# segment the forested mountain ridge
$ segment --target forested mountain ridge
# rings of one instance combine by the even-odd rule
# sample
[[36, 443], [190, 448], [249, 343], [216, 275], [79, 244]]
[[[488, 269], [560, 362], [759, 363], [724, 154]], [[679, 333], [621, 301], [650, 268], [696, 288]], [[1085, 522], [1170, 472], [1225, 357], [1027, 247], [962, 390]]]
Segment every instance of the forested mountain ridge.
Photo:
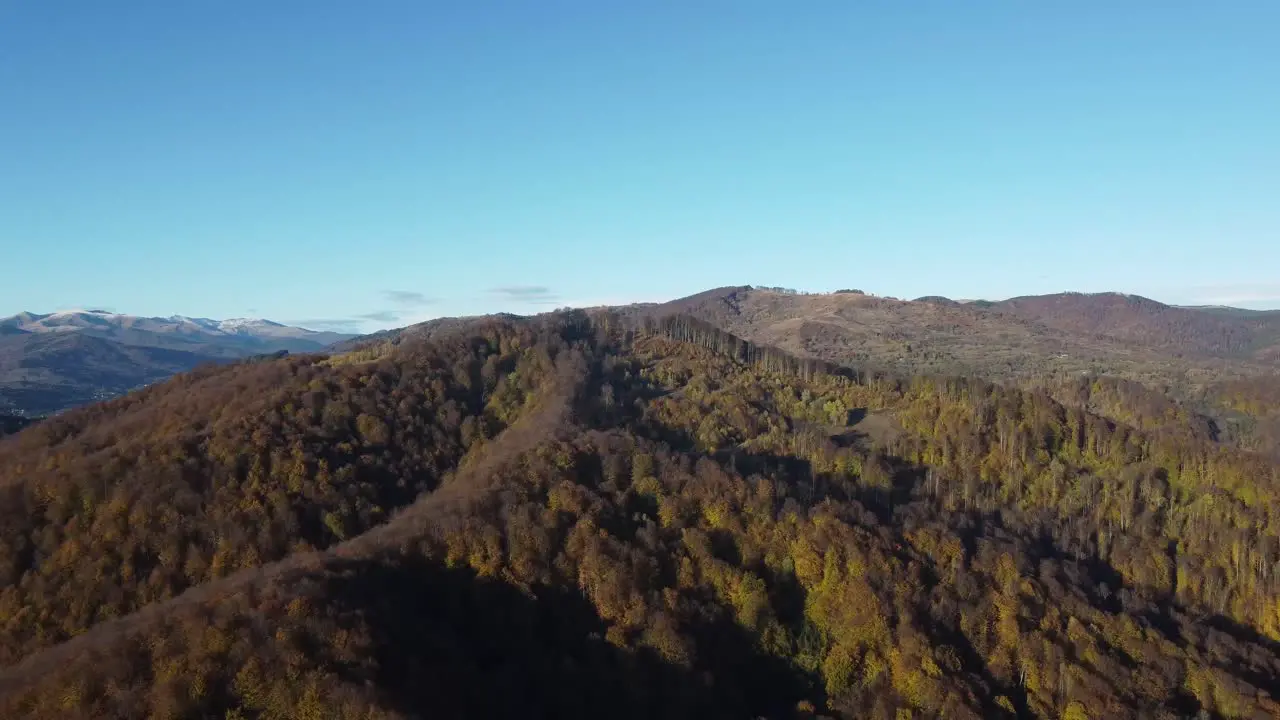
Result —
[[333, 352], [340, 353], [363, 350], [374, 350], [381, 351], [409, 340], [421, 341], [428, 340], [437, 335], [458, 331], [485, 319], [501, 319], [519, 321], [526, 317], [508, 313], [497, 313], [487, 316], [443, 317], [404, 327], [380, 331], [347, 339], [333, 344], [328, 349]]
[[1000, 379], [1044, 371], [1090, 369], [1090, 363], [1113, 363], [1122, 369], [1164, 362], [1183, 370], [1190, 368], [1217, 369], [1239, 364], [1243, 374], [1277, 367], [1276, 351], [1280, 348], [1280, 313], [1175, 307], [1137, 296], [1113, 293], [1030, 296], [995, 302], [957, 302], [935, 297], [909, 301], [874, 296], [854, 291], [815, 294], [742, 286], [715, 289], [662, 304], [636, 306], [632, 311], [657, 317], [682, 312], [727, 330], [790, 350], [823, 357], [849, 359], [857, 351], [870, 363], [909, 372], [938, 371]]
[[[848, 291], [826, 294], [805, 294], [745, 286], [720, 288], [667, 303], [619, 309], [625, 313], [656, 317], [682, 312], [754, 341], [772, 345], [796, 354], [900, 374], [964, 375], [1050, 392], [1063, 403], [1079, 400], [1081, 381], [1114, 386], [1101, 394], [1122, 395], [1143, 407], [1176, 406], [1180, 415], [1197, 415], [1213, 426], [1211, 433], [1237, 446], [1280, 454], [1280, 428], [1272, 417], [1244, 412], [1234, 398], [1245, 385], [1267, 397], [1280, 393], [1280, 313], [1172, 307], [1144, 298], [1116, 293], [1033, 296], [998, 302], [959, 303], [942, 298], [924, 298], [909, 302]], [[1096, 404], [1085, 408], [1106, 414], [1109, 410]], [[1130, 422], [1124, 415], [1108, 415], [1119, 421]]]
[[298, 358], [202, 371], [113, 402], [55, 418], [0, 443], [0, 561], [10, 574], [0, 602], [4, 649], [13, 665], [0, 673], [0, 704], [7, 716], [448, 717], [478, 716], [877, 717], [1275, 717], [1280, 668], [1278, 469], [1264, 458], [1215, 444], [1171, 417], [1136, 430], [1034, 393], [972, 380], [884, 375], [791, 356], [681, 317], [645, 322], [613, 314], [493, 321], [330, 358]]
[[1031, 320], [1064, 332], [1101, 335], [1186, 355], [1201, 355], [1232, 358], [1274, 359], [1275, 350], [1280, 346], [1280, 311], [1250, 311], [1234, 309], [1177, 307], [1167, 305], [1139, 296], [1116, 293], [1083, 294], [1079, 293], [1063, 293], [1054, 295], [1017, 297], [989, 305], [992, 310]]
[[[318, 355], [207, 368], [125, 397], [51, 418], [0, 445], [0, 493], [4, 493], [0, 537], [0, 618], [37, 618], [36, 623], [0, 623], [0, 662], [14, 660], [21, 648], [47, 646], [94, 625], [236, 569], [256, 566], [299, 550], [322, 547], [380, 524], [391, 510], [407, 504], [456, 466], [467, 447], [504, 426], [515, 414], [526, 390], [519, 382], [501, 383], [519, 364], [517, 350], [485, 346], [479, 335], [441, 346], [373, 375], [357, 365], [336, 365]], [[75, 531], [70, 545], [46, 531], [70, 526]], [[456, 376], [478, 357], [477, 378]], [[120, 581], [136, 586], [133, 593], [118, 592]], [[523, 384], [532, 385], [538, 377], [526, 369]]]

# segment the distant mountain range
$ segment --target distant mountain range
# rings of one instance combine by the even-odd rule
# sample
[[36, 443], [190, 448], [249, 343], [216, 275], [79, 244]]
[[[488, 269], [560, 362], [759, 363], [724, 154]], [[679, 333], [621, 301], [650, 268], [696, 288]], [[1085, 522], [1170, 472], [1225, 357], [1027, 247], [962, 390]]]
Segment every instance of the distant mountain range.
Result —
[[[734, 286], [718, 288], [663, 303], [646, 303], [612, 308], [624, 314], [668, 315], [685, 313], [745, 338], [796, 353], [872, 369], [981, 376], [995, 380], [1041, 374], [1048, 369], [1111, 372], [1165, 365], [1179, 368], [1230, 367], [1250, 376], [1280, 366], [1280, 311], [1257, 311], [1218, 306], [1180, 307], [1125, 293], [1067, 293], [998, 300], [954, 300], [932, 295], [908, 301], [848, 290], [831, 293], [802, 293], [776, 288]], [[332, 350], [345, 351], [388, 341], [428, 338], [467, 319], [444, 318], [343, 341]]]
[[[893, 372], [971, 375], [998, 381], [1040, 380], [1053, 375], [1107, 374], [1137, 380], [1156, 388], [1181, 386], [1195, 391], [1210, 382], [1274, 374], [1280, 363], [1280, 311], [1254, 311], [1225, 307], [1180, 307], [1125, 293], [1072, 293], [1019, 297], [1001, 301], [957, 300], [931, 295], [908, 302], [850, 290], [821, 294], [798, 293], [784, 289], [739, 286], [719, 288], [664, 303], [637, 304], [614, 309], [620, 312], [651, 315], [688, 314], [743, 337], [803, 355]], [[109, 397], [209, 362], [224, 362], [278, 352], [343, 352], [413, 339], [423, 340], [471, 321], [467, 318], [444, 318], [364, 336], [314, 331], [258, 319], [217, 320], [185, 317], [143, 317], [89, 310], [43, 314], [23, 313], [0, 320], [0, 413], [45, 414]]]
[[[1209, 435], [1247, 449], [1280, 455], [1280, 312], [1218, 307], [1180, 307], [1125, 293], [1072, 293], [1019, 297], [1001, 301], [961, 301], [935, 296], [906, 301], [854, 292], [809, 294], [743, 286], [719, 288], [665, 303], [629, 306], [618, 311], [652, 316], [689, 315], [757, 343], [774, 346], [791, 353], [902, 377], [925, 375], [966, 376], [1047, 392], [1068, 405], [1081, 406], [1122, 423], [1132, 423], [1139, 407], [1150, 413], [1156, 408], [1186, 426], [1186, 412], [1201, 418]], [[1121, 382], [1122, 396], [1104, 398], [1101, 377]]]
[[46, 314], [22, 313], [0, 320], [0, 411], [34, 415], [45, 414], [117, 395], [210, 362], [224, 362], [283, 351], [294, 353], [316, 352], [352, 336], [338, 333], [313, 331], [259, 319], [217, 320], [176, 316], [164, 318], [127, 315], [94, 310], [74, 310]]
[[658, 316], [676, 313], [688, 314], [744, 337], [806, 355], [895, 371], [975, 375], [997, 380], [1058, 369], [1103, 370], [1162, 364], [1183, 368], [1229, 366], [1246, 371], [1273, 368], [1280, 362], [1280, 311], [1179, 307], [1124, 293], [1070, 293], [1019, 297], [1001, 301], [955, 301], [937, 295], [906, 301], [854, 292], [806, 294], [743, 286], [719, 288], [665, 303], [633, 306], [627, 311]]

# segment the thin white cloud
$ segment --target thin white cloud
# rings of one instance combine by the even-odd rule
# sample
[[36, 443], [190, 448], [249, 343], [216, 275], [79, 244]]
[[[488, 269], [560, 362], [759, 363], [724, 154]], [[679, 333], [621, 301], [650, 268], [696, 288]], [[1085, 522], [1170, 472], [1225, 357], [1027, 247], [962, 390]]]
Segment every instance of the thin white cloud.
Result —
[[399, 290], [384, 291], [383, 295], [389, 300], [394, 303], [405, 306], [420, 306], [433, 304], [437, 302], [437, 299], [428, 296], [420, 292]]
[[489, 292], [500, 297], [507, 301], [528, 304], [556, 304], [561, 297], [546, 286], [530, 285], [514, 285], [512, 286], [503, 286], [492, 288]]

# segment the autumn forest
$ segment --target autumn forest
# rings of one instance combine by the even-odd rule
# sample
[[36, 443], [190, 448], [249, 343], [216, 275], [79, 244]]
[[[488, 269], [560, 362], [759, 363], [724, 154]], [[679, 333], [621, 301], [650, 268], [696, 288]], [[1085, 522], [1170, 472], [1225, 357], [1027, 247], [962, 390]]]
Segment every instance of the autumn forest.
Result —
[[[689, 315], [600, 311], [476, 319], [426, 335], [381, 338], [338, 351], [208, 366], [116, 399], [46, 419], [0, 440], [0, 715], [7, 717], [319, 718], [510, 717], [1227, 719], [1280, 717], [1280, 468], [1263, 429], [1228, 438], [1189, 406], [1122, 377], [1065, 377], [1038, 384], [860, 366], [756, 344]], [[1274, 405], [1245, 378], [1213, 391], [1242, 411], [1264, 418]]]

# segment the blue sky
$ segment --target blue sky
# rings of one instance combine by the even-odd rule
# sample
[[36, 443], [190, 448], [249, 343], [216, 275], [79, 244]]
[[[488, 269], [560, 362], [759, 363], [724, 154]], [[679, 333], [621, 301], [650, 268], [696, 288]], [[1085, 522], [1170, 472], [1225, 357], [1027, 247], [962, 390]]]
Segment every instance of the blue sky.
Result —
[[322, 2], [0, 1], [0, 314], [88, 306], [146, 315], [256, 316], [326, 327], [380, 328], [435, 316], [672, 298], [727, 283], [777, 285], [813, 290], [855, 287], [883, 295], [997, 298], [1039, 292], [1125, 290], [1172, 302], [1280, 306], [1280, 3], [944, 1], [816, 2]]

